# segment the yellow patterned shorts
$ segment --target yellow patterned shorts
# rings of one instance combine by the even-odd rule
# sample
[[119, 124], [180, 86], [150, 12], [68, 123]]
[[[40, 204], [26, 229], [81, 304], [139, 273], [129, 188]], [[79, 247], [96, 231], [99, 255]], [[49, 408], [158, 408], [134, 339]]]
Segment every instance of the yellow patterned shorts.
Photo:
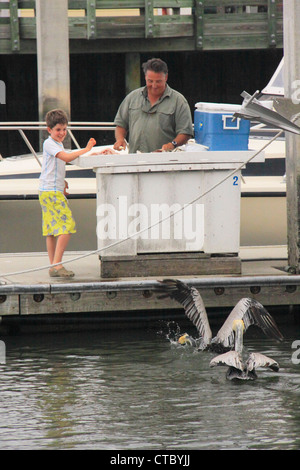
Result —
[[39, 199], [42, 211], [42, 215], [43, 223], [42, 227], [43, 231], [43, 236], [47, 236], [51, 235], [58, 236], [64, 234], [76, 233], [76, 228], [74, 220], [66, 198], [62, 192], [58, 191], [41, 191], [39, 194]]

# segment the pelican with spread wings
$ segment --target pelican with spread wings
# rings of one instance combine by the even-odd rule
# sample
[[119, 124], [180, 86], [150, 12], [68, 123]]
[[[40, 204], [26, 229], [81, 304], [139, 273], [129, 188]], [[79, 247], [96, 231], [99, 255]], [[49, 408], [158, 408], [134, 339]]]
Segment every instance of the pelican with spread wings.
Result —
[[[275, 371], [279, 371], [279, 366], [277, 362], [270, 358], [259, 353], [251, 353], [247, 361], [245, 363], [242, 357], [243, 345], [243, 336], [249, 326], [254, 325], [259, 326], [267, 336], [274, 338], [279, 341], [283, 341], [283, 337], [274, 320], [264, 306], [254, 299], [248, 298], [243, 298], [238, 302], [229, 315], [221, 328], [214, 338], [211, 331], [205, 306], [199, 291], [195, 288], [191, 287], [179, 280], [167, 279], [161, 281], [159, 290], [164, 293], [160, 297], [162, 298], [167, 296], [179, 302], [184, 308], [186, 316], [190, 319], [197, 329], [199, 335], [198, 350], [210, 350], [221, 354], [213, 359], [210, 364], [212, 367], [218, 365], [227, 365], [229, 368], [227, 374], [227, 379], [237, 378], [246, 380], [256, 378], [255, 368], [260, 367], [268, 367]], [[188, 334], [179, 337], [179, 343], [184, 344], [194, 344]]]

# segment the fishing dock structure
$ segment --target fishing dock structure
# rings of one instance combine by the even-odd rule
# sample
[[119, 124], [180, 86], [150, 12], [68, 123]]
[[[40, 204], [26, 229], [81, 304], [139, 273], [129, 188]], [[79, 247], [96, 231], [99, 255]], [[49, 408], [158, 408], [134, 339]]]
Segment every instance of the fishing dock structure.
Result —
[[[56, 325], [67, 327], [98, 323], [103, 328], [138, 327], [161, 320], [170, 321], [177, 317], [184, 319], [183, 309], [172, 299], [160, 299], [157, 290], [161, 277], [104, 279], [99, 279], [99, 259], [97, 253], [89, 256], [85, 253], [67, 253], [64, 259], [68, 261], [77, 258], [68, 265], [75, 271], [76, 275], [72, 280], [64, 280], [49, 278], [48, 269], [39, 269], [47, 264], [47, 257], [45, 253], [33, 253], [29, 254], [0, 255], [1, 266], [10, 271], [21, 272], [32, 268], [32, 271], [0, 278], [0, 300], [1, 330], [5, 332], [16, 331], [30, 325], [33, 330], [43, 327], [47, 331]], [[258, 249], [254, 252], [259, 257], [255, 260], [247, 259], [248, 255], [244, 252], [245, 258], [242, 262], [242, 275], [177, 276], [184, 282], [199, 289], [208, 310], [213, 310], [222, 315], [222, 310], [232, 308], [243, 297], [253, 297], [267, 307], [277, 307], [278, 313], [284, 313], [292, 307], [297, 307], [300, 303], [300, 276], [285, 272], [286, 259], [263, 259], [267, 251]]]
[[[55, 325], [66, 327], [97, 323], [104, 327], [111, 326], [115, 328], [130, 324], [137, 326], [160, 319], [167, 320], [174, 318], [174, 312], [182, 318], [184, 311], [171, 299], [160, 299], [158, 295], [159, 280], [168, 277], [179, 278], [200, 289], [207, 309], [232, 308], [241, 297], [251, 296], [267, 306], [297, 307], [300, 303], [300, 277], [288, 266], [287, 247], [240, 247], [240, 215], [242, 168], [251, 160], [264, 161], [264, 149], [235, 151], [200, 151], [197, 143], [191, 143], [193, 150], [168, 152], [106, 155], [98, 154], [96, 149], [72, 162], [75, 171], [93, 170], [93, 180], [96, 184], [96, 200], [92, 222], [97, 238], [97, 248], [87, 252], [84, 237], [81, 252], [66, 252], [64, 261], [77, 275], [69, 280], [50, 278], [48, 260], [46, 253], [1, 253], [0, 302], [1, 330], [16, 331], [25, 327], [50, 329]], [[161, 217], [153, 209], [159, 206], [169, 210]], [[39, 173], [38, 157], [33, 149], [36, 172]], [[27, 125], [11, 126], [15, 130], [27, 130]], [[157, 227], [168, 221], [166, 232]], [[40, 131], [45, 123], [36, 123], [35, 129]], [[22, 237], [21, 229], [16, 227], [17, 238]], [[5, 180], [7, 189], [12, 186], [12, 180]], [[84, 226], [86, 215], [83, 210], [81, 217]], [[190, 206], [197, 206], [196, 212], [189, 211]], [[33, 202], [25, 197], [24, 204]], [[187, 214], [187, 226], [183, 214]], [[16, 186], [20, 189], [20, 179]], [[26, 139], [24, 131], [21, 136]]]
[[[84, 156], [74, 162], [82, 167], [93, 165], [98, 180], [97, 205], [94, 222], [95, 230], [98, 223], [110, 233], [121, 233], [122, 237], [112, 240], [108, 237], [98, 237], [97, 249], [90, 252], [67, 252], [64, 257], [64, 264], [69, 265], [76, 275], [71, 279], [50, 278], [48, 272], [48, 259], [45, 253], [27, 253], [1, 254], [0, 301], [1, 330], [14, 331], [27, 327], [52, 329], [53, 325], [66, 326], [97, 323], [103, 328], [111, 326], [115, 328], [131, 325], [139, 326], [163, 319], [167, 321], [174, 318], [174, 314], [184, 318], [182, 309], [176, 302], [169, 299], [160, 299], [158, 293], [159, 280], [168, 277], [179, 278], [199, 289], [207, 308], [220, 309], [233, 307], [241, 297], [251, 296], [267, 306], [300, 306], [300, 277], [287, 270], [287, 248], [257, 247], [239, 249], [240, 167], [246, 162], [240, 160], [254, 157], [255, 151], [236, 152], [236, 161], [227, 162], [226, 151], [216, 159], [217, 152], [175, 152], [153, 154]], [[176, 197], [180, 195], [179, 205], [172, 210], [181, 212], [192, 199], [203, 204], [197, 214], [206, 229], [198, 239], [191, 227], [177, 239], [172, 229], [167, 240], [160, 233], [161, 239], [143, 237], [143, 228], [149, 230], [149, 220], [145, 225], [140, 217], [144, 209], [149, 209], [149, 196], [152, 201], [160, 190], [171, 208]], [[221, 209], [219, 216], [215, 214], [214, 223], [222, 225], [212, 227], [203, 219], [206, 206], [212, 213]], [[115, 220], [108, 217], [112, 208], [116, 208], [121, 201], [120, 219]], [[126, 197], [127, 209], [136, 210], [129, 222], [124, 217], [124, 202]], [[126, 224], [114, 232], [116, 221], [125, 220]], [[135, 221], [134, 230], [129, 232], [130, 222]], [[208, 159], [208, 153], [216, 154]], [[196, 237], [191, 240], [190, 233]], [[213, 246], [215, 235], [217, 243]]]
[[[111, 323], [115, 326], [127, 324], [130, 319], [136, 326], [142, 321], [160, 318], [168, 319], [179, 305], [168, 299], [159, 299], [157, 295], [158, 280], [167, 277], [176, 277], [200, 289], [204, 302], [208, 308], [232, 307], [242, 297], [251, 296], [267, 306], [300, 306], [299, 247], [299, 210], [298, 203], [300, 186], [298, 158], [300, 145], [299, 136], [289, 136], [287, 144], [287, 188], [289, 233], [288, 256], [266, 255], [264, 248], [248, 258], [241, 250], [231, 252], [215, 253], [211, 260], [217, 258], [218, 267], [215, 272], [194, 272], [187, 255], [179, 262], [182, 250], [169, 255], [173, 266], [190, 267], [185, 271], [171, 271], [165, 262], [165, 253], [159, 253], [161, 260], [154, 260], [160, 269], [156, 277], [151, 270], [144, 276], [137, 269], [137, 257], [146, 256], [138, 253], [130, 254], [134, 259], [127, 259], [136, 270], [134, 275], [127, 276], [126, 268], [122, 272], [122, 276], [118, 276], [118, 270], [112, 270], [116, 262], [124, 261], [120, 254], [119, 260], [106, 259], [102, 252], [99, 260], [100, 250], [107, 247], [100, 246], [93, 253], [67, 254], [65, 258], [77, 275], [71, 280], [49, 279], [46, 255], [32, 254], [1, 255], [0, 302], [0, 313], [3, 328], [17, 328], [27, 323], [48, 325], [54, 322], [69, 323], [84, 319], [88, 322], [97, 318], [104, 325]], [[69, 47], [70, 42], [67, 14], [67, 2], [56, 0], [52, 2], [37, 1], [37, 35], [28, 42], [37, 44], [40, 103], [40, 116], [44, 116], [48, 103], [69, 109]], [[293, 93], [292, 84], [299, 79], [300, 64], [298, 51], [300, 24], [300, 7], [298, 1], [289, 0], [283, 4], [288, 5], [284, 18], [285, 62], [288, 87], [285, 91], [289, 99]], [[273, 10], [280, 2], [270, 1], [254, 3], [268, 6], [267, 14], [263, 13], [265, 20], [270, 17], [273, 30], [264, 24], [264, 44], [276, 46], [278, 35], [274, 30], [276, 15]], [[146, 34], [145, 41], [138, 39], [135, 47], [152, 47], [151, 51], [167, 50], [167, 43], [164, 48], [151, 34], [146, 4], [152, 7], [162, 5], [152, 2], [140, 2], [140, 8], [145, 8]], [[199, 34], [202, 19], [210, 13], [200, 11], [195, 30], [194, 25], [194, 12], [192, 17], [194, 34], [187, 41], [193, 49], [207, 47], [209, 43], [204, 34], [202, 44]], [[57, 7], [59, 31], [63, 33], [55, 38], [61, 49], [54, 47], [51, 25], [43, 22], [47, 16], [47, 8]], [[11, 49], [11, 38], [17, 54], [26, 44], [21, 40], [18, 47], [18, 20], [9, 23], [11, 37], [6, 38]], [[104, 47], [105, 41], [91, 40], [94, 22], [87, 24], [86, 16], [83, 21], [90, 35], [89, 41], [82, 42], [80, 46]], [[47, 69], [48, 65], [52, 66], [53, 75], [58, 71], [56, 82], [59, 86], [53, 97], [48, 80], [53, 80]], [[166, 24], [166, 43], [170, 40], [167, 31], [174, 18], [184, 24], [185, 19], [175, 17], [153, 20]], [[217, 2], [180, 2], [181, 7], [208, 7]], [[237, 37], [242, 38], [238, 14], [230, 19], [238, 20], [236, 25]], [[51, 47], [50, 63], [46, 65], [43, 59], [48, 53], [47, 47]], [[123, 45], [126, 41], [113, 41], [110, 36], [106, 43]], [[245, 6], [252, 3], [231, 1], [231, 5]], [[169, 1], [167, 6], [174, 9], [180, 3]], [[15, 2], [9, 2], [10, 15], [16, 7]], [[198, 267], [206, 261], [205, 255], [196, 263]], [[235, 221], [232, 242], [239, 227]], [[232, 23], [228, 43], [232, 44]], [[108, 2], [96, 2], [97, 6], [102, 5], [108, 6]], [[176, 39], [168, 43], [171, 48], [177, 43]], [[154, 36], [162, 28], [151, 29]], [[205, 235], [201, 240], [205, 254]], [[88, 18], [92, 20], [93, 12], [90, 8]], [[242, 47], [251, 47], [248, 39]], [[106, 29], [96, 28], [100, 35]], [[134, 56], [128, 56], [127, 67]], [[142, 189], [147, 201], [148, 191]], [[256, 28], [258, 23], [254, 20], [252, 27]], [[129, 178], [130, 171], [122, 174]], [[20, 29], [21, 34], [26, 31], [25, 27]], [[126, 2], [114, 2], [123, 6]], [[133, 46], [130, 53], [137, 52]], [[139, 59], [134, 62], [133, 71]], [[139, 182], [140, 175], [134, 175]], [[104, 204], [111, 204], [109, 198]], [[183, 206], [187, 201], [180, 201]], [[194, 167], [191, 174], [197, 171]], [[133, 187], [139, 188], [139, 183]]]
[[[229, 151], [203, 151], [194, 143], [194, 151], [161, 152], [148, 154], [85, 155], [72, 162], [75, 172], [93, 169], [93, 180], [96, 184], [96, 200], [92, 222], [97, 238], [98, 248], [88, 251], [83, 237], [80, 252], [67, 252], [63, 260], [77, 275], [69, 280], [49, 277], [48, 259], [46, 253], [1, 253], [0, 258], [0, 303], [1, 329], [8, 332], [30, 327], [34, 329], [77, 326], [98, 323], [104, 328], [110, 326], [115, 328], [130, 324], [137, 326], [152, 323], [160, 318], [167, 321], [177, 315], [183, 318], [183, 311], [173, 300], [158, 298], [159, 280], [168, 277], [179, 278], [200, 289], [206, 308], [220, 309], [233, 307], [241, 297], [251, 296], [267, 306], [300, 306], [300, 277], [288, 269], [287, 247], [240, 247], [240, 215], [242, 168], [251, 160], [264, 161], [263, 150]], [[162, 204], [167, 213], [162, 216], [152, 210]], [[40, 167], [35, 160], [40, 157], [33, 150], [36, 172]], [[26, 125], [12, 126], [16, 130], [28, 130]], [[167, 221], [166, 233], [157, 227]], [[45, 123], [37, 123], [34, 129], [41, 130]], [[84, 225], [86, 213], [82, 211], [80, 216]], [[195, 212], [188, 210], [193, 204], [198, 208]], [[191, 222], [185, 226], [185, 212]], [[18, 240], [23, 235], [16, 226]], [[7, 189], [12, 186], [11, 180], [7, 179]], [[24, 204], [38, 201], [25, 200]], [[151, 213], [155, 219], [148, 218]], [[24, 131], [21, 136], [26, 139]]]

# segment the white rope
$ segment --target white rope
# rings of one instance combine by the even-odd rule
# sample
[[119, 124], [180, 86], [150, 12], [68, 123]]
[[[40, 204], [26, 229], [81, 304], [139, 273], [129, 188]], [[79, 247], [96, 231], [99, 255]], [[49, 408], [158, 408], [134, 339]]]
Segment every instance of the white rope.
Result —
[[[252, 160], [283, 133], [282, 129], [269, 141], [259, 150], [253, 155], [245, 162], [244, 162], [238, 167], [232, 171], [230, 173], [217, 183], [216, 183], [208, 189], [185, 205], [185, 206], [178, 209], [171, 214], [163, 218], [149, 226], [136, 232], [133, 234], [129, 235], [125, 238], [117, 241], [105, 247], [95, 250], [86, 253], [65, 261], [62, 263], [65, 264], [70, 263], [84, 258], [93, 255], [97, 254], [106, 250], [114, 247], [122, 243], [147, 231], [168, 219], [175, 216], [175, 215], [194, 203], [215, 189], [241, 169], [248, 163]], [[57, 266], [61, 264], [61, 262], [58, 263], [25, 270], [1, 274], [1, 277], [5, 277], [33, 272], [51, 268]]]

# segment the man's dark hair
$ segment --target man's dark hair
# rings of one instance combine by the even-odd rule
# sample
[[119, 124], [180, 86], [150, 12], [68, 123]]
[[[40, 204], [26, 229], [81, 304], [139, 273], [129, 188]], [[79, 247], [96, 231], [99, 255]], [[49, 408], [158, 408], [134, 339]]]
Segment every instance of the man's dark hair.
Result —
[[168, 72], [168, 68], [166, 63], [160, 59], [158, 58], [153, 58], [151, 59], [150, 59], [146, 62], [142, 64], [142, 68], [145, 74], [150, 70], [156, 73], [162, 73], [167, 74]]

